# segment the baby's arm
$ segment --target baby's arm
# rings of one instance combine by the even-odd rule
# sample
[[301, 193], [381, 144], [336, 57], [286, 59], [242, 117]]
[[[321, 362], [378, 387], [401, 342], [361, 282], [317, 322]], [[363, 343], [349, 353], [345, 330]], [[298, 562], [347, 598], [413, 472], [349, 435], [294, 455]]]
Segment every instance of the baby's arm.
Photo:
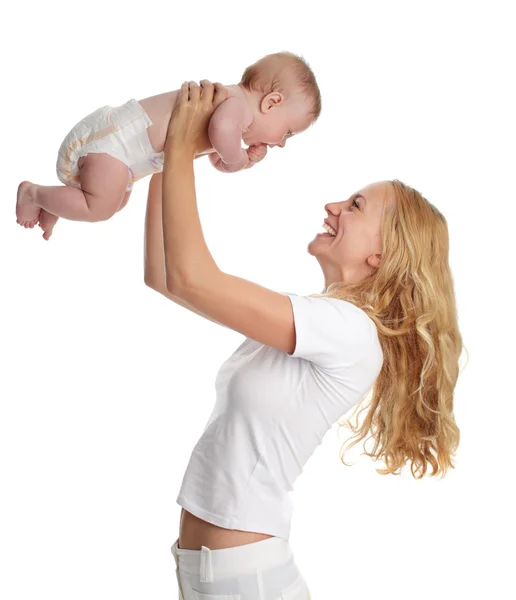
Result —
[[209, 137], [215, 152], [209, 155], [210, 162], [218, 169], [225, 172], [235, 172], [247, 167], [249, 160], [247, 151], [242, 148], [242, 132], [250, 124], [246, 105], [240, 98], [231, 97], [220, 104], [211, 118], [208, 128]]

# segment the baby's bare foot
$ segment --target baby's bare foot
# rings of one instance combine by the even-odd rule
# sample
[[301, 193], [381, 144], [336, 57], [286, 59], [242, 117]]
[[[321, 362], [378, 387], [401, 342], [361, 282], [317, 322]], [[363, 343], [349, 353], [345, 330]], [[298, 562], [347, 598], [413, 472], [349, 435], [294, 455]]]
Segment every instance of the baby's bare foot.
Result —
[[27, 181], [23, 181], [18, 188], [16, 209], [17, 223], [27, 228], [33, 228], [38, 221], [40, 211], [40, 207], [36, 206], [35, 201], [35, 193], [37, 185]]
[[43, 238], [48, 241], [52, 233], [53, 228], [55, 225], [59, 217], [52, 214], [43, 209], [41, 209], [39, 217], [39, 225], [43, 231]]

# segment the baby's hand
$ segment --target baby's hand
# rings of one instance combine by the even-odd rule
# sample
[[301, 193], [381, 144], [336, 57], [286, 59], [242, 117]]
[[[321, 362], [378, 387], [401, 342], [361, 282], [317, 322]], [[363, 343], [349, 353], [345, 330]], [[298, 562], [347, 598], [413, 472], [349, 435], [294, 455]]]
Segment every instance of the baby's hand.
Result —
[[250, 168], [251, 167], [265, 158], [268, 149], [266, 144], [262, 143], [259, 143], [254, 145], [249, 146], [247, 150], [249, 162], [246, 168]]

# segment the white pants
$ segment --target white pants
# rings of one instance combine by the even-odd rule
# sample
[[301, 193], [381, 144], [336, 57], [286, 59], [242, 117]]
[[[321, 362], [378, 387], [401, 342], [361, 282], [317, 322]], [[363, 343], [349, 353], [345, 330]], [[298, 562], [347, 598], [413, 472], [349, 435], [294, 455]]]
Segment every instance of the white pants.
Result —
[[288, 541], [277, 537], [271, 537], [257, 542], [231, 548], [212, 550], [202, 545], [201, 550], [191, 550], [178, 548], [178, 539], [171, 548], [176, 564], [176, 573], [179, 589], [179, 600], [310, 600], [309, 589], [296, 564]]

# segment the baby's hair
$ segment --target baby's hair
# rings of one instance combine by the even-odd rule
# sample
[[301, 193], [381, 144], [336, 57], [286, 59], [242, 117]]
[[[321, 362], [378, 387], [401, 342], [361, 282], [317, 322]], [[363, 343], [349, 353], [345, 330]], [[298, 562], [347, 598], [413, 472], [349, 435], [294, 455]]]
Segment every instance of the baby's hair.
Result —
[[289, 93], [293, 90], [306, 96], [312, 101], [312, 109], [310, 113], [313, 117], [313, 121], [317, 120], [321, 111], [321, 94], [314, 73], [304, 58], [289, 52], [279, 52], [267, 55], [245, 69], [240, 84], [250, 91], [259, 91], [265, 94], [273, 92]]

